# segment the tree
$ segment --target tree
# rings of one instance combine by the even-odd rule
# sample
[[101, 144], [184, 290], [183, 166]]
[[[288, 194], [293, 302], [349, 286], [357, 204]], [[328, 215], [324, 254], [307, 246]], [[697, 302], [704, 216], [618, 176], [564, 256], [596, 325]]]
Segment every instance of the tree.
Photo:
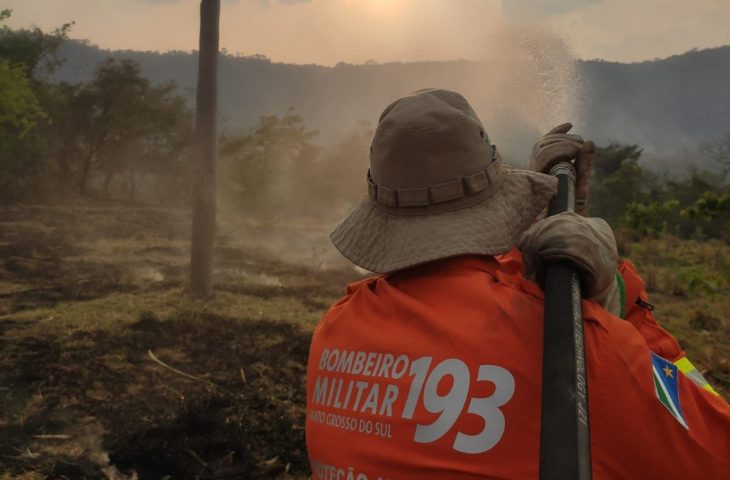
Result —
[[603, 218], [613, 225], [618, 226], [624, 217], [628, 205], [635, 202], [641, 202], [645, 194], [643, 181], [646, 177], [646, 172], [638, 163], [642, 150], [636, 145], [624, 145], [612, 142], [608, 147], [598, 148], [596, 157], [593, 164], [592, 187], [590, 210], [590, 215]]
[[175, 85], [171, 83], [155, 86], [142, 76], [138, 64], [130, 60], [109, 59], [99, 67], [95, 78], [89, 86], [90, 92], [95, 101], [94, 119], [91, 131], [96, 133], [91, 143], [96, 149], [96, 162], [105, 175], [105, 186], [118, 174], [126, 174], [128, 181], [130, 199], [135, 197], [135, 178], [138, 174], [159, 169], [159, 164], [179, 154], [184, 146], [181, 142], [180, 129], [186, 132], [187, 108], [183, 99], [175, 94]]
[[6, 197], [11, 192], [18, 190], [23, 179], [34, 173], [39, 164], [28, 157], [30, 144], [28, 134], [38, 122], [46, 119], [47, 115], [42, 108], [23, 67], [4, 60], [0, 62], [0, 189]]
[[[6, 25], [0, 26], [0, 195], [5, 199], [15, 199], [28, 190], [31, 178], [43, 170], [48, 158], [45, 139], [39, 135], [39, 131], [48, 124], [48, 101], [52, 87], [36, 75], [43, 65], [48, 72], [59, 63], [54, 52], [65, 39], [71, 24], [67, 24], [57, 30], [52, 34], [46, 34], [37, 27], [29, 30], [12, 30]], [[1, 10], [0, 15], [0, 23], [10, 17], [11, 10]]]
[[679, 207], [679, 201], [675, 200], [670, 200], [665, 202], [637, 203], [631, 203], [627, 206], [623, 224], [641, 236], [652, 235], [657, 235], [666, 232], [669, 226], [669, 216]]
[[[691, 168], [686, 177], [676, 178], [650, 172], [642, 168], [638, 163], [642, 151], [637, 145], [623, 145], [615, 143], [598, 150], [598, 156], [593, 166], [591, 215], [604, 218], [615, 227], [626, 227], [637, 236], [654, 235], [666, 232], [686, 238], [727, 238], [730, 225], [728, 194], [728, 184], [716, 174]], [[721, 145], [717, 144], [718, 152], [722, 152]]]
[[141, 173], [159, 171], [162, 164], [170, 164], [176, 156], [181, 156], [186, 145], [185, 136], [189, 131], [189, 112], [184, 100], [175, 93], [175, 84], [154, 85], [141, 75], [139, 65], [134, 61], [109, 58], [99, 66], [92, 81], [82, 85], [56, 85], [56, 101], [52, 109], [53, 122], [52, 137], [56, 160], [64, 181], [74, 177], [79, 194], [86, 195], [93, 172], [104, 174], [104, 188], [108, 187], [114, 177], [123, 173], [127, 178], [130, 199], [135, 195], [135, 177]]
[[[73, 25], [73, 22], [69, 22], [56, 29], [50, 34], [43, 32], [38, 26], [27, 29], [12, 30], [5, 24], [0, 29], [0, 58], [22, 66], [26, 71], [26, 77], [37, 80], [39, 74], [52, 72], [62, 61], [56, 55], [59, 46], [67, 40], [68, 33]], [[0, 22], [11, 16], [12, 10], [0, 10]]]
[[212, 268], [216, 215], [216, 172], [218, 153], [217, 122], [218, 82], [219, 21], [220, 15], [220, 0], [202, 0], [200, 6], [200, 27], [198, 69], [198, 79], [196, 99], [196, 126], [194, 156], [193, 189], [193, 215], [191, 257], [191, 286], [190, 291], [193, 296], [208, 296], [212, 290]]
[[40, 120], [45, 119], [46, 115], [42, 108], [23, 67], [5, 60], [0, 60], [0, 100], [0, 127], [3, 132], [8, 132], [22, 137]]
[[[85, 196], [95, 174], [103, 174], [105, 191], [114, 178], [123, 174], [127, 180], [129, 197], [134, 199], [137, 179], [140, 175], [154, 174], [158, 178], [172, 176], [177, 181], [188, 168], [186, 161], [192, 121], [185, 99], [176, 94], [175, 84], [154, 85], [142, 75], [138, 64], [132, 60], [108, 59], [100, 64], [92, 80], [86, 84], [71, 85], [51, 81], [42, 74], [51, 72], [61, 61], [56, 55], [57, 49], [65, 39], [71, 24], [66, 24], [49, 35], [37, 28], [14, 30], [0, 24], [0, 194], [4, 199], [39, 198], [52, 191], [48, 186], [57, 186], [55, 193], [65, 197], [73, 189]], [[9, 10], [0, 12], [0, 23], [11, 15]]]
[[270, 211], [287, 204], [290, 208], [311, 200], [305, 197], [310, 186], [314, 183], [313, 172], [321, 173], [314, 167], [320, 150], [312, 141], [318, 134], [317, 130], [308, 130], [301, 116], [290, 110], [283, 116], [271, 115], [260, 117], [258, 124], [243, 133], [224, 135], [221, 142], [221, 154], [229, 181], [227, 187], [234, 192], [234, 201], [238, 203], [242, 202], [252, 206], [255, 211]]
[[705, 236], [719, 238], [724, 238], [726, 242], [730, 242], [730, 192], [726, 188], [724, 193], [709, 191], [704, 192], [701, 197], [691, 205], [681, 211], [681, 217], [693, 227], [692, 233], [696, 236]]

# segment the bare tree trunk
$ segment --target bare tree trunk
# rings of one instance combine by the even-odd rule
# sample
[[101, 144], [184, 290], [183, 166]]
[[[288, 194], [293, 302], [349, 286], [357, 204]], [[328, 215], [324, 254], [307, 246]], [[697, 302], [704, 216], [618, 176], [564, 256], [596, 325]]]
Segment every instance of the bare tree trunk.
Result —
[[193, 210], [190, 292], [192, 296], [208, 296], [212, 291], [212, 267], [216, 217], [216, 167], [218, 155], [217, 122], [219, 26], [220, 8], [220, 0], [202, 0], [200, 10], [200, 25], [199, 62], [196, 107], [196, 132], [194, 153], [193, 186]]

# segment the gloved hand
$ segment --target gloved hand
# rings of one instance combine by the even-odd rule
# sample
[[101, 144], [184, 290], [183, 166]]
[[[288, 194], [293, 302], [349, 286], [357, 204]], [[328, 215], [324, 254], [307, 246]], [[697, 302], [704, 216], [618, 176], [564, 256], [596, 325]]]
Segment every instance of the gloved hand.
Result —
[[583, 138], [577, 135], [567, 133], [572, 127], [572, 123], [565, 123], [554, 128], [537, 141], [533, 148], [528, 169], [538, 172], [548, 174], [551, 168], [561, 162], [569, 161], [574, 164], [576, 171], [576, 187], [575, 191], [576, 205], [576, 212], [584, 216], [587, 210], [589, 191], [589, 179], [592, 160], [595, 153], [595, 147], [592, 141], [584, 142]]
[[525, 277], [535, 280], [544, 287], [546, 265], [559, 261], [567, 261], [575, 266], [581, 279], [581, 292], [584, 297], [595, 301], [616, 315], [620, 315], [620, 307], [616, 275], [619, 258], [615, 240], [611, 227], [601, 218], [585, 218], [573, 212], [564, 212], [541, 220], [535, 223], [522, 234], [518, 242], [518, 248], [522, 251]]

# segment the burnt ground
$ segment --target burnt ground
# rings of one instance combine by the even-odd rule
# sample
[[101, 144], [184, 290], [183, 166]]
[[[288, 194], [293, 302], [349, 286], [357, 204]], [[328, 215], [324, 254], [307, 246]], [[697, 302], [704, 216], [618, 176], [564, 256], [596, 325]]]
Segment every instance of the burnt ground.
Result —
[[[190, 300], [185, 290], [188, 248], [185, 211], [118, 208], [71, 208], [25, 207], [0, 210], [0, 478], [132, 479], [303, 478], [309, 475], [304, 440], [305, 369], [312, 328], [329, 304], [342, 293], [344, 284], [358, 276], [350, 267], [328, 265], [319, 252], [296, 263], [254, 246], [272, 232], [287, 235], [271, 224], [248, 225], [234, 234], [220, 234], [216, 269], [217, 293], [211, 300]], [[247, 238], [247, 243], [237, 241], [237, 234]]]
[[[359, 275], [326, 247], [325, 228], [315, 222], [284, 219], [221, 221], [217, 240], [216, 295], [208, 300], [191, 300], [186, 292], [189, 243], [189, 215], [186, 211], [110, 205], [106, 207], [30, 207], [0, 208], [0, 480], [75, 479], [272, 479], [305, 478], [309, 475], [304, 442], [305, 369], [311, 330], [328, 306], [342, 294], [344, 285]], [[730, 255], [728, 244], [662, 238], [622, 244], [622, 254], [634, 260], [646, 280], [657, 318], [678, 338], [692, 360], [721, 394], [730, 391]]]

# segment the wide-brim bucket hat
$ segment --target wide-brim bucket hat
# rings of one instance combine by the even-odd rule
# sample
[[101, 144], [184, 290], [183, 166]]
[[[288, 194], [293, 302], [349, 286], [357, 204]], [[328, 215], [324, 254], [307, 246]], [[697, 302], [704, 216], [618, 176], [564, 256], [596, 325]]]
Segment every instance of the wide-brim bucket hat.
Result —
[[510, 251], [520, 235], [546, 207], [557, 191], [557, 181], [554, 177], [530, 171], [510, 168], [505, 165], [474, 110], [462, 95], [448, 90], [427, 89], [399, 99], [389, 105], [382, 114], [372, 142], [368, 175], [368, 195], [329, 236], [336, 247], [345, 257], [362, 268], [379, 273], [391, 272], [435, 260], [465, 254], [496, 255]]

